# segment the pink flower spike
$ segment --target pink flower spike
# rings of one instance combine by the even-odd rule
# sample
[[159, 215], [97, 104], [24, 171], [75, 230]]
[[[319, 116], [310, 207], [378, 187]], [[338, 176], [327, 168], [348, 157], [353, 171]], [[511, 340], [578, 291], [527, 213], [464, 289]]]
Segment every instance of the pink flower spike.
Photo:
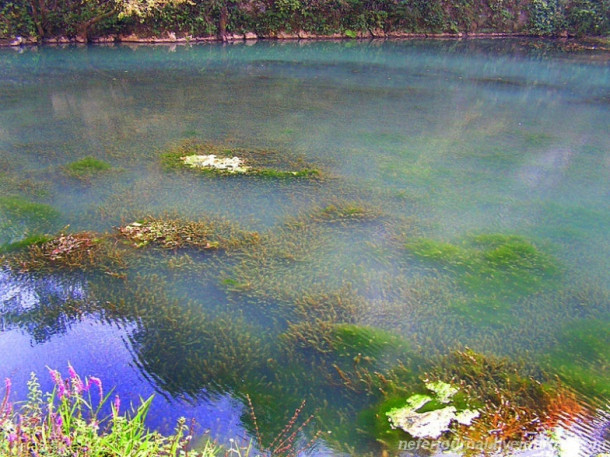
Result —
[[103, 398], [103, 393], [102, 382], [99, 378], [91, 376], [89, 379], [91, 383], [91, 384], [95, 384], [98, 387], [100, 399], [101, 401]]
[[86, 389], [80, 377], [72, 366], [68, 363], [68, 369], [70, 376], [72, 390], [75, 395], [79, 395]]
[[17, 440], [18, 436], [14, 433], [9, 433], [8, 436], [8, 440], [9, 444], [12, 444]]
[[121, 404], [119, 395], [116, 395], [114, 401], [114, 409], [117, 415], [119, 414], [120, 407], [120, 403]]
[[71, 379], [75, 379], [79, 377], [75, 370], [69, 362], [68, 364], [68, 368], [69, 374], [71, 378]]
[[59, 398], [62, 399], [67, 395], [65, 383], [60, 373], [57, 371], [49, 368], [49, 372], [54, 383], [56, 384], [58, 392]]

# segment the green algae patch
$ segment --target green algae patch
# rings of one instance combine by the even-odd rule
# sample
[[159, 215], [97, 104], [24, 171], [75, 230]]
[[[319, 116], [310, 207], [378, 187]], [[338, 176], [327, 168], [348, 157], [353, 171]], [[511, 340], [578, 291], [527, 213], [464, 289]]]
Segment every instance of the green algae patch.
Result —
[[418, 239], [406, 244], [406, 248], [416, 257], [425, 261], [437, 264], [440, 269], [456, 273], [460, 284], [469, 290], [476, 292], [487, 291], [498, 296], [507, 296], [520, 295], [534, 292], [544, 287], [547, 280], [555, 278], [560, 271], [558, 261], [551, 255], [541, 250], [524, 237], [498, 234], [485, 234], [471, 237], [460, 244], [454, 244], [428, 239]]
[[9, 196], [7, 197], [0, 197], [0, 221], [6, 219], [14, 223], [24, 223], [28, 225], [39, 225], [51, 222], [55, 220], [59, 217], [59, 212], [51, 206], [45, 204], [33, 202], [23, 198], [15, 196]]
[[[14, 249], [9, 246], [14, 243], [18, 243], [25, 238], [38, 234], [57, 230], [60, 213], [56, 209], [49, 205], [32, 201], [18, 196], [5, 196], [0, 198], [0, 245], [7, 249]], [[18, 248], [17, 244], [14, 248]]]
[[386, 331], [373, 327], [350, 324], [335, 324], [330, 332], [329, 341], [330, 345], [336, 354], [343, 357], [369, 357], [379, 360], [391, 354], [399, 355], [402, 352], [409, 352], [410, 348], [406, 341]]
[[595, 398], [608, 398], [610, 394], [610, 323], [606, 321], [587, 319], [569, 323], [558, 336], [558, 346], [550, 355], [551, 368], [570, 386], [588, 396]]
[[75, 178], [82, 179], [90, 179], [98, 175], [111, 170], [112, 166], [108, 163], [93, 157], [85, 157], [85, 158], [72, 162], [65, 166], [65, 169], [68, 175]]
[[207, 143], [202, 143], [192, 140], [187, 140], [175, 146], [170, 147], [168, 151], [161, 154], [161, 164], [167, 170], [187, 170], [209, 175], [232, 176], [254, 176], [262, 178], [279, 179], [321, 177], [321, 171], [304, 162], [303, 158], [290, 153], [271, 150], [249, 149], [223, 146]]
[[21, 250], [29, 247], [35, 245], [39, 245], [49, 241], [53, 239], [53, 237], [48, 235], [42, 235], [36, 234], [27, 236], [21, 240], [14, 242], [10, 243], [6, 243], [0, 246], [0, 254], [5, 253], [9, 253]]

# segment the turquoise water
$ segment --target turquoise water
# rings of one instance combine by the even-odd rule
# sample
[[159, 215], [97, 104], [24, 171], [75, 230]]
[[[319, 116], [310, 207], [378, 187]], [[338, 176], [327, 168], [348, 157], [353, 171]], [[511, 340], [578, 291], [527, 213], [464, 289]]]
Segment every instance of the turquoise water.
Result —
[[[0, 377], [12, 377], [21, 399], [30, 370], [37, 372], [48, 387], [45, 365], [63, 370], [70, 361], [79, 372], [99, 376], [129, 402], [156, 392], [151, 426], [169, 430], [179, 416], [195, 417], [199, 427], [221, 441], [252, 432], [243, 395], [252, 396], [264, 429], [271, 434], [304, 398], [322, 430], [334, 432], [316, 448], [318, 453], [339, 453], [347, 442], [359, 453], [376, 449], [374, 441], [359, 434], [358, 416], [375, 401], [306, 372], [310, 363], [333, 378], [332, 360], [322, 363], [306, 349], [285, 342], [291, 326], [308, 324], [317, 333], [319, 321], [365, 325], [383, 329], [406, 341], [418, 358], [432, 358], [466, 347], [487, 354], [527, 360], [532, 369], [567, 357], [592, 378], [608, 380], [608, 354], [574, 350], [569, 328], [607, 329], [610, 318], [610, 138], [608, 131], [610, 84], [608, 53], [594, 50], [567, 51], [556, 42], [480, 41], [329, 42], [178, 46], [139, 46], [0, 49], [0, 188], [3, 198], [16, 197], [52, 206], [60, 214], [51, 221], [22, 219], [0, 203], [0, 244], [19, 241], [25, 233], [90, 230], [104, 232], [147, 216], [176, 215], [191, 219], [220, 218], [260, 234], [263, 245], [231, 253], [140, 251], [122, 279], [85, 273], [27, 275], [5, 269], [0, 274]], [[269, 180], [170, 172], [160, 166], [161, 153], [187, 140], [246, 148], [272, 149], [291, 160], [299, 158], [321, 170], [325, 179]], [[553, 269], [521, 275], [520, 265], [509, 265], [500, 275], [480, 270], [486, 251], [471, 240], [486, 234], [516, 237], [551, 259]], [[110, 163], [114, 170], [83, 182], [69, 176], [64, 166], [89, 155]], [[464, 249], [463, 256], [429, 262], [413, 245], [423, 239]], [[324, 218], [328, 206], [361, 208], [365, 217]], [[599, 348], [609, 347], [608, 333], [590, 329]], [[598, 387], [594, 394], [607, 401], [607, 390]], [[282, 370], [283, 356], [297, 365]], [[373, 368], [389, 369], [386, 360]]]

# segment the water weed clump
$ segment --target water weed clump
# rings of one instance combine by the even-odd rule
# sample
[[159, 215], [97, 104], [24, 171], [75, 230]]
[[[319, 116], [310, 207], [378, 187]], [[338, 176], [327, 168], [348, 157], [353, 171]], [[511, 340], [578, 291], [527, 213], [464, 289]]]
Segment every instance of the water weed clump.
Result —
[[313, 178], [321, 176], [321, 171], [309, 165], [300, 157], [272, 150], [248, 149], [198, 142], [191, 139], [172, 147], [161, 155], [161, 162], [164, 168], [170, 170], [188, 170], [210, 175], [235, 176], [255, 176], [263, 178], [279, 179], [296, 178]]
[[246, 232], [237, 228], [232, 224], [222, 221], [205, 220], [193, 221], [176, 218], [151, 218], [131, 223], [118, 228], [119, 234], [128, 239], [134, 246], [139, 248], [150, 245], [164, 249], [174, 249], [189, 248], [201, 250], [218, 249], [228, 249], [258, 243], [259, 237], [257, 232]]
[[285, 354], [302, 364], [316, 366], [315, 370], [319, 379], [325, 379], [328, 384], [339, 387], [347, 391], [357, 392], [375, 396], [390, 384], [388, 379], [395, 368], [409, 366], [410, 373], [415, 357], [408, 343], [397, 336], [380, 329], [352, 324], [337, 324], [321, 320], [313, 320], [293, 324], [279, 337]]
[[22, 272], [38, 272], [47, 273], [61, 270], [89, 272], [94, 271], [103, 271], [110, 274], [117, 275], [125, 268], [124, 250], [116, 246], [108, 236], [92, 232], [83, 231], [75, 233], [64, 232], [52, 237], [45, 236], [39, 237], [31, 237], [28, 243], [20, 243], [22, 248], [6, 256], [7, 263], [12, 269]]
[[309, 217], [316, 222], [343, 223], [353, 221], [362, 221], [375, 220], [381, 216], [381, 211], [364, 202], [337, 200], [319, 208], [312, 210]]
[[93, 157], [85, 157], [85, 158], [72, 162], [65, 166], [65, 171], [70, 176], [82, 180], [88, 180], [103, 173], [111, 170], [112, 166], [108, 163]]
[[[126, 457], [144, 457], [165, 455], [169, 456], [182, 455], [186, 457], [212, 457], [221, 453], [221, 447], [208, 442], [198, 451], [190, 449], [192, 434], [184, 419], [179, 420], [173, 435], [165, 436], [148, 429], [145, 424], [153, 399], [143, 400], [136, 409], [122, 407], [120, 396], [104, 391], [101, 379], [92, 376], [83, 378], [69, 365], [69, 377], [64, 379], [59, 371], [48, 369], [54, 384], [54, 391], [44, 396], [36, 377], [33, 373], [28, 383], [29, 393], [27, 402], [17, 410], [9, 401], [11, 382], [6, 379], [4, 399], [0, 403], [0, 454], [9, 457], [23, 457], [35, 455], [47, 455], [55, 457], [77, 457], [111, 455]], [[104, 411], [110, 409], [109, 415]]]
[[577, 395], [557, 382], [552, 376], [539, 373], [535, 379], [522, 364], [505, 359], [482, 355], [471, 350], [455, 351], [446, 357], [428, 374], [432, 380], [450, 380], [468, 395], [468, 402], [474, 405], [481, 413], [480, 418], [471, 426], [462, 428], [457, 432], [460, 438], [466, 441], [483, 443], [517, 441], [528, 441], [538, 433], [551, 430], [560, 423], [568, 424], [570, 420], [575, 420], [579, 414], [584, 414], [584, 410], [579, 401]]

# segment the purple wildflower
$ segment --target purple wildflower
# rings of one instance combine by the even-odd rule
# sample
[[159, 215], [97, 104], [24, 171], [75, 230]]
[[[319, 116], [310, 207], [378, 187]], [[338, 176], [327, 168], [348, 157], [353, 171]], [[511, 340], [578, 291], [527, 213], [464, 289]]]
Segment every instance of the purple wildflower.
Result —
[[49, 368], [49, 372], [53, 381], [56, 385], [57, 386], [59, 398], [62, 399], [67, 395], [65, 383], [60, 373], [57, 371]]
[[13, 433], [9, 433], [8, 435], [8, 439], [9, 445], [14, 443], [18, 438], [17, 434]]
[[11, 389], [12, 384], [10, 379], [6, 377], [5, 382], [5, 392], [4, 397], [0, 403], [0, 418], [2, 421], [4, 416], [8, 416], [11, 412], [12, 408], [9, 400]]
[[68, 368], [69, 374], [72, 380], [73, 379], [78, 378], [78, 375], [75, 370], [69, 362], [68, 364]]
[[72, 389], [75, 395], [80, 395], [85, 389], [85, 387], [80, 377], [76, 372], [74, 368], [69, 363], [68, 365], [68, 369], [70, 376]]
[[92, 376], [88, 378], [90, 379], [88, 380], [92, 383], [90, 384], [94, 384], [98, 387], [100, 399], [101, 401], [103, 398], [103, 392], [102, 383], [101, 379], [100, 379], [96, 377]]

